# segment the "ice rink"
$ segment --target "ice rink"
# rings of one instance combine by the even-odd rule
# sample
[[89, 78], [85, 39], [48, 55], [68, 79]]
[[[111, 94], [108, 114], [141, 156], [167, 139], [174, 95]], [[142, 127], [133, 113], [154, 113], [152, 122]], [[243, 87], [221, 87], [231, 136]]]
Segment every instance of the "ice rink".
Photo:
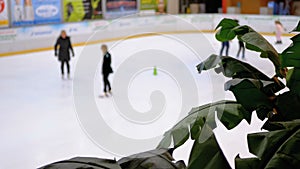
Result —
[[[72, 80], [62, 80], [60, 74], [60, 65], [54, 55], [54, 51], [46, 51], [0, 58], [0, 92], [1, 112], [0, 126], [1, 144], [0, 169], [32, 169], [56, 161], [78, 156], [89, 156], [112, 159], [155, 148], [164, 133], [186, 115], [192, 107], [224, 99], [234, 100], [233, 94], [224, 91], [224, 83], [227, 79], [221, 75], [217, 75], [212, 71], [198, 75], [195, 66], [213, 53], [219, 54], [220, 42], [214, 41], [214, 35], [208, 33], [198, 34], [173, 34], [149, 36], [106, 43], [111, 50], [114, 73], [110, 78], [113, 85], [113, 96], [109, 98], [98, 98], [102, 91], [102, 79], [100, 69], [102, 61], [102, 55], [99, 44], [75, 47], [75, 56], [72, 60]], [[246, 133], [258, 131], [263, 123], [256, 119], [255, 115], [250, 127], [245, 121], [231, 131], [226, 131], [221, 125], [215, 130], [218, 139], [231, 165], [234, 166], [233, 159], [239, 152], [243, 158], [252, 155], [247, 151], [246, 138]], [[258, 53], [246, 51], [246, 61], [265, 72], [268, 76], [273, 76], [274, 68], [269, 60], [260, 58]], [[175, 151], [175, 160], [183, 159], [187, 161], [191, 144], [187, 144]], [[235, 57], [238, 49], [238, 42], [235, 40], [230, 43], [230, 55]], [[282, 45], [275, 46], [279, 53], [290, 44], [289, 37], [284, 37]], [[275, 37], [268, 35], [267, 39], [274, 45]], [[157, 77], [153, 75], [154, 66], [158, 71]]]

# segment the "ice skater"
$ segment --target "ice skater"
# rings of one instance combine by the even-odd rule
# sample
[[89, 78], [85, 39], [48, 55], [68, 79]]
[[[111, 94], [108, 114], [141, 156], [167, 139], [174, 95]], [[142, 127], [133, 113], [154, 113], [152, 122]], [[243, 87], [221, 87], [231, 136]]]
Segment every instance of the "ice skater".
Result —
[[[112, 91], [110, 83], [108, 78], [111, 73], [113, 73], [113, 71], [111, 67], [111, 55], [108, 51], [108, 49], [107, 45], [103, 44], [101, 47], [101, 49], [103, 53], [104, 56], [103, 57], [102, 71], [104, 87], [104, 96], [106, 97], [107, 97], [112, 94]], [[99, 96], [102, 97], [103, 97], [103, 96]]]
[[229, 50], [230, 44], [229, 46], [229, 41], [224, 41], [226, 42], [222, 42], [222, 48], [221, 46], [220, 56], [222, 56], [224, 50], [226, 47], [226, 56], [229, 56]]
[[282, 39], [281, 38], [283, 31], [284, 33], [284, 28], [281, 22], [277, 20], [275, 22], [276, 33], [275, 31], [276, 35], [276, 43], [274, 44], [282, 44]]
[[242, 59], [245, 59], [245, 47], [244, 42], [239, 40], [238, 44], [239, 42], [239, 49], [237, 54], [237, 58], [239, 58], [241, 50], [242, 52]]
[[[67, 76], [69, 80], [70, 78], [70, 63], [69, 65], [70, 57], [70, 50], [72, 53], [73, 58], [75, 56], [74, 51], [71, 42], [69, 35], [68, 37], [65, 30], [62, 31], [60, 36], [57, 40], [54, 48], [55, 52], [55, 56], [58, 56], [58, 59], [61, 63], [61, 69], [62, 79], [64, 79], [64, 65], [68, 66], [67, 67]], [[58, 54], [57, 52], [58, 49]], [[59, 46], [59, 50], [58, 48]]]

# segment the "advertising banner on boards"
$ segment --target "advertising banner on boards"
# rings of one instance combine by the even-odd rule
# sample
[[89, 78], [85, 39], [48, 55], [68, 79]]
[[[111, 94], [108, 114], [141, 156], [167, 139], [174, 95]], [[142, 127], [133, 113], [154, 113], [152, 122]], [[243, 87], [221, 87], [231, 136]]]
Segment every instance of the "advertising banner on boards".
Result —
[[8, 27], [9, 25], [8, 10], [8, 4], [7, 0], [0, 0], [0, 28], [3, 27]]
[[55, 23], [59, 23], [62, 21], [61, 14], [61, 1], [59, 0], [11, 0], [11, 20], [12, 26], [20, 26], [33, 25], [44, 24]]
[[112, 19], [133, 14], [136, 14], [138, 11], [138, 1], [136, 0], [106, 0], [105, 7], [105, 18], [108, 19]]
[[140, 10], [141, 12], [146, 11], [150, 11], [155, 14], [156, 13], [161, 14], [166, 13], [167, 5], [167, 0], [140, 0]]
[[102, 1], [100, 0], [63, 0], [63, 7], [64, 21], [67, 22], [79, 22], [85, 20], [102, 19], [103, 14], [102, 13]]

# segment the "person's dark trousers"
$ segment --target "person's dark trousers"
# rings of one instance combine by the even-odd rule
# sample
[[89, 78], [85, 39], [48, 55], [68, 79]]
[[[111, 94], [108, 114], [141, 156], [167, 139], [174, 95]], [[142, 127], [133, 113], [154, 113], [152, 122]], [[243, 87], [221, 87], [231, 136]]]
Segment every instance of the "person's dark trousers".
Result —
[[242, 58], [245, 59], [245, 46], [244, 45], [240, 45], [239, 50], [236, 57], [238, 58], [240, 56], [241, 50], [242, 52]]
[[108, 81], [109, 74], [103, 74], [104, 89], [105, 94], [107, 91], [111, 91], [111, 86], [109, 80]]
[[64, 74], [64, 66], [66, 63], [67, 69], [67, 73], [70, 74], [70, 68], [69, 61], [61, 61], [61, 72], [63, 76]]
[[224, 48], [226, 47], [226, 56], [228, 56], [229, 52], [229, 42], [228, 41], [226, 42], [222, 42], [222, 47], [220, 52], [220, 56], [222, 56]]

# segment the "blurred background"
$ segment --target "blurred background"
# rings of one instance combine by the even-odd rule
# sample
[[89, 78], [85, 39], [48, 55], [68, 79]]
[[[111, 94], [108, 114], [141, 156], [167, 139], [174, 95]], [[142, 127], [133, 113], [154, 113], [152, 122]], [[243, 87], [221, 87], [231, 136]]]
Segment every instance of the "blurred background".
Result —
[[9, 27], [26, 26], [45, 24], [69, 22], [79, 22], [85, 20], [110, 19], [138, 13], [141, 15], [172, 14], [186, 14], [209, 13], [246, 14], [275, 15], [300, 15], [300, 0], [217, 0], [50, 0], [46, 1], [34, 0], [0, 0], [0, 27], [5, 28]]
[[[74, 105], [73, 84], [72, 80], [61, 80], [59, 69], [59, 64], [54, 56], [54, 45], [62, 30], [65, 30], [70, 37], [75, 51], [75, 57], [71, 63], [71, 77], [76, 77], [72, 74], [78, 65], [88, 63], [86, 67], [90, 70], [95, 71], [89, 66], [100, 61], [100, 44], [107, 43], [113, 56], [113, 67], [115, 72], [127, 72], [119, 68], [125, 63], [131, 63], [130, 67], [135, 68], [141, 65], [134, 62], [126, 62], [138, 51], [153, 49], [169, 52], [174, 55], [174, 60], [168, 60], [167, 66], [173, 66], [171, 70], [159, 72], [159, 76], [153, 76], [152, 67], [142, 76], [134, 76], [137, 80], [136, 86], [123, 95], [119, 96], [114, 93], [114, 98], [129, 99], [130, 103], [134, 104], [134, 108], [147, 108], [149, 96], [153, 89], [166, 92], [168, 107], [168, 114], [173, 120], [160, 118], [160, 123], [153, 123], [158, 129], [154, 130], [151, 125], [144, 125], [131, 124], [129, 120], [118, 115], [119, 110], [111, 100], [98, 98], [102, 82], [100, 74], [95, 74], [94, 89], [95, 100], [112, 128], [122, 135], [141, 141], [143, 134], [150, 138], [164, 133], [166, 128], [170, 128], [177, 119], [176, 113], [180, 114], [181, 104], [190, 108], [191, 106], [182, 104], [182, 89], [192, 88], [178, 85], [177, 81], [189, 76], [182, 74], [174, 81], [178, 71], [185, 70], [178, 67], [177, 60], [181, 61], [181, 66], [189, 71], [196, 83], [198, 91], [192, 94], [199, 93], [199, 100], [196, 106], [223, 99], [234, 99], [233, 94], [224, 92], [224, 79], [213, 76], [199, 76], [194, 66], [213, 53], [219, 53], [222, 44], [214, 38], [215, 28], [223, 18], [237, 19], [241, 25], [248, 25], [263, 35], [270, 43], [275, 44], [275, 21], [280, 21], [284, 28], [282, 44], [275, 46], [278, 53], [290, 45], [291, 32], [299, 22], [300, 0], [123, 0], [0, 0], [0, 94], [0, 111], [1, 115], [0, 128], [0, 149], [2, 153], [0, 168], [16, 168], [29, 169], [74, 156], [114, 157], [116, 153], [101, 145], [97, 145], [88, 135], [79, 121]], [[252, 63], [272, 77], [274, 72], [273, 67], [269, 61], [257, 57], [258, 53], [246, 50], [247, 62]], [[224, 136], [230, 140], [223, 145], [234, 145], [235, 149], [242, 149], [247, 156], [246, 132], [237, 132], [238, 136], [234, 135]], [[230, 56], [234, 56], [238, 50], [238, 40], [231, 42]], [[178, 153], [180, 158], [187, 159], [189, 150], [185, 147]], [[258, 131], [262, 126], [255, 127], [244, 124], [244, 131]], [[238, 151], [228, 151], [233, 164]], [[76, 84], [85, 84], [86, 79], [79, 79]], [[121, 85], [130, 86], [124, 82], [117, 82]], [[165, 58], [163, 52], [159, 58]], [[110, 141], [110, 135], [104, 137]], [[143, 126], [148, 130], [140, 130]], [[133, 149], [138, 146], [132, 144]], [[155, 147], [157, 142], [150, 146]], [[162, 125], [166, 124], [164, 129]]]
[[[166, 32], [183, 31], [192, 31], [187, 27], [179, 24], [168, 15], [168, 13], [191, 24], [197, 29], [206, 32], [213, 32], [216, 25], [224, 17], [238, 19], [241, 24], [247, 24], [251, 26], [259, 32], [270, 33], [274, 33], [274, 21], [279, 19], [285, 28], [287, 33], [294, 27], [298, 20], [300, 13], [300, 0], [202, 0], [46, 0], [0, 0], [0, 56], [14, 55], [17, 52], [28, 52], [52, 49], [53, 44], [61, 30], [65, 30], [71, 36], [75, 46], [85, 43], [95, 32], [99, 33], [98, 39], [94, 39], [96, 41], [127, 36], [135, 32], [137, 29], [152, 32], [157, 30]], [[113, 25], [113, 20], [118, 18], [118, 24]], [[108, 30], [107, 25], [110, 25]]]

